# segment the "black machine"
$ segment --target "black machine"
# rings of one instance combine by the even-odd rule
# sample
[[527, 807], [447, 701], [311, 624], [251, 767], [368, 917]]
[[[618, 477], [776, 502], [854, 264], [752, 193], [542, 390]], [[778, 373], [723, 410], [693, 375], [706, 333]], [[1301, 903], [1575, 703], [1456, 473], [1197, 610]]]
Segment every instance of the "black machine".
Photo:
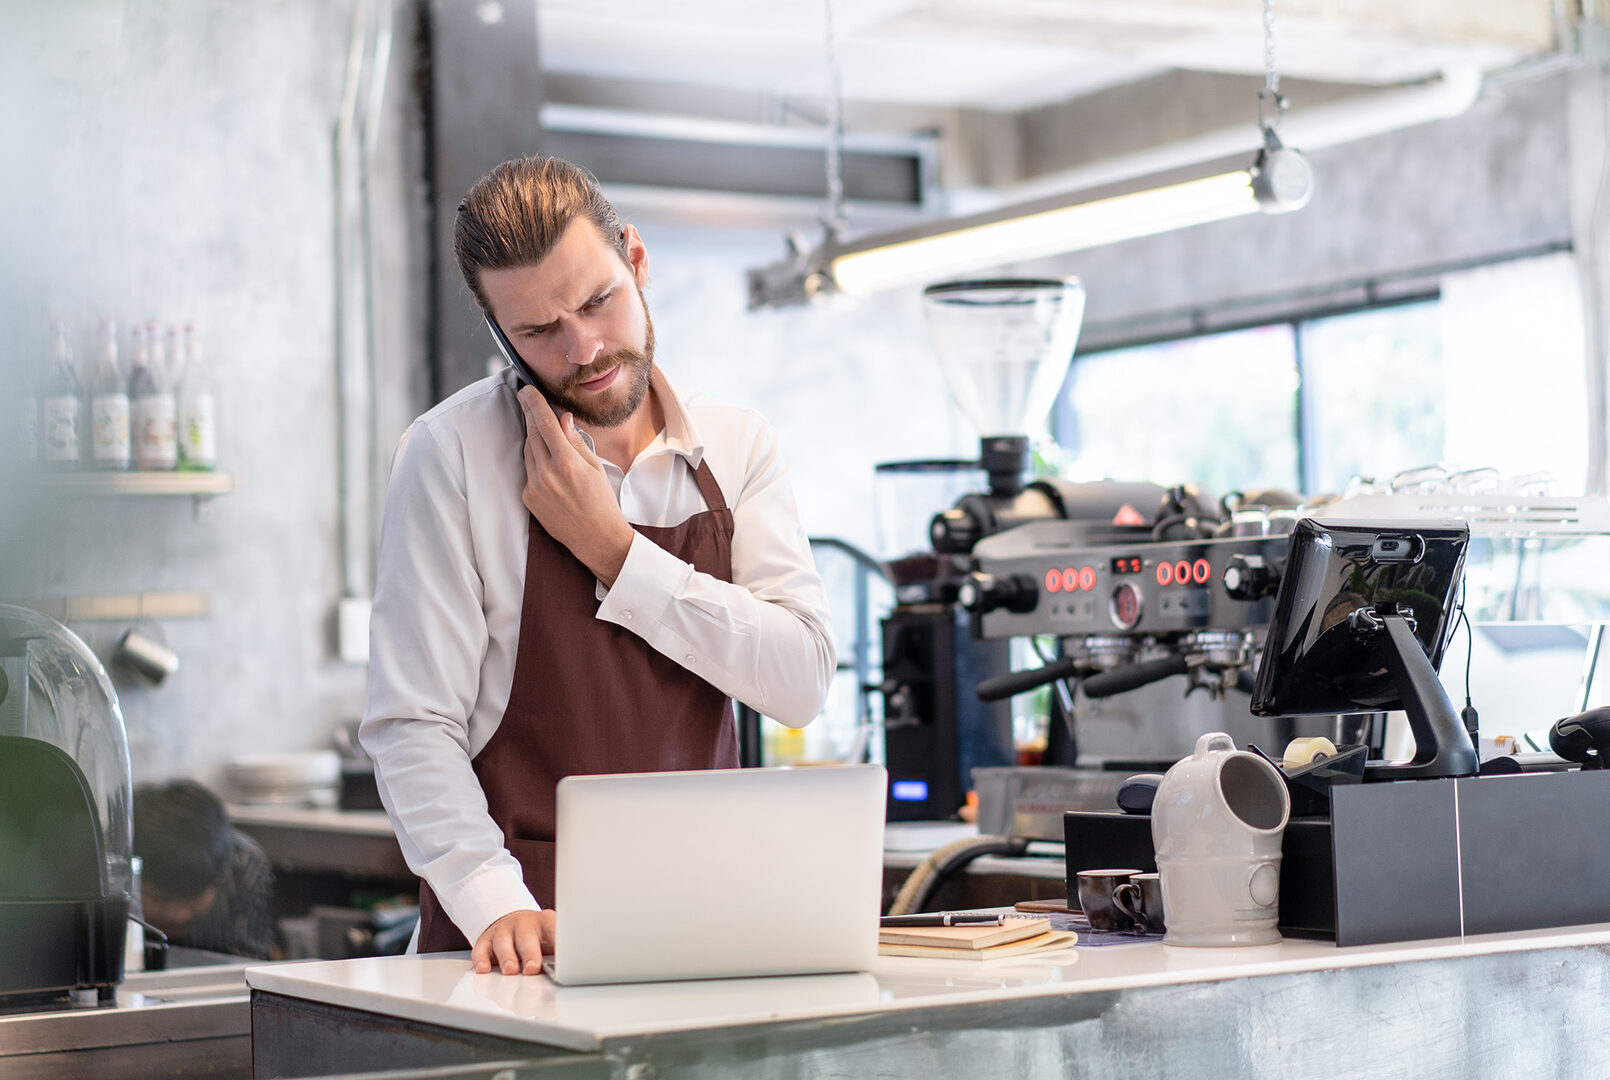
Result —
[[1288, 535], [1234, 536], [1215, 528], [1196, 539], [1085, 547], [1059, 522], [1028, 523], [978, 542], [962, 596], [983, 638], [1056, 634], [1064, 656], [1041, 667], [984, 681], [977, 692], [988, 699], [1011, 696], [1050, 682], [1076, 680], [1086, 697], [1098, 698], [1129, 691], [1174, 675], [1186, 675], [1189, 689], [1251, 694], [1251, 714], [1283, 721], [1310, 715], [1360, 718], [1400, 708], [1408, 713], [1417, 751], [1410, 761], [1370, 764], [1368, 780], [1473, 775], [1479, 767], [1473, 741], [1434, 674], [1451, 635], [1469, 530], [1461, 523], [1329, 523], [1302, 518]]
[[[920, 820], [950, 817], [964, 803], [973, 768], [1016, 764], [1009, 695], [981, 695], [976, 690], [1011, 675], [1009, 641], [985, 638], [968, 608], [970, 552], [980, 538], [1037, 521], [1055, 521], [1063, 533], [1093, 543], [1150, 535], [1153, 510], [1165, 493], [1157, 485], [1107, 483], [1079, 484], [1056, 480], [1023, 481], [1028, 463], [1028, 440], [1004, 437], [984, 440], [985, 459], [979, 463], [989, 474], [990, 491], [968, 494], [932, 518], [929, 534], [934, 550], [893, 561], [889, 567], [899, 603], [881, 625], [886, 762], [890, 775], [889, 820]], [[1072, 764], [1072, 746], [1066, 738], [1053, 742], [1048, 762]]]

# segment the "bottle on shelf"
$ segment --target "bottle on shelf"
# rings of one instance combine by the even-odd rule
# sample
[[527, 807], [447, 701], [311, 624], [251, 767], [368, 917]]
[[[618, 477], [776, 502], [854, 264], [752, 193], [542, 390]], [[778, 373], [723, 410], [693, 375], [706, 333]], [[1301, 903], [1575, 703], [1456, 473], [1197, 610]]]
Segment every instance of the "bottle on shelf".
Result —
[[[127, 471], [131, 460], [130, 403], [128, 388], [119, 365], [116, 325], [111, 318], [102, 318], [97, 331], [96, 356], [89, 380], [90, 464], [98, 470]], [[142, 351], [143, 345], [136, 326], [134, 348], [136, 356]]]
[[40, 391], [40, 457], [47, 466], [60, 469], [76, 469], [82, 464], [83, 454], [82, 410], [83, 406], [82, 390], [73, 367], [73, 352], [66, 323], [60, 319], [55, 324], [51, 363]]
[[162, 345], [154, 321], [147, 324], [147, 356], [135, 356], [129, 384], [133, 425], [133, 454], [135, 467], [144, 471], [174, 470], [177, 463], [177, 406]]
[[199, 331], [194, 319], [184, 323], [184, 366], [179, 389], [179, 468], [189, 471], [213, 471], [216, 467], [216, 418], [215, 399], [201, 348]]

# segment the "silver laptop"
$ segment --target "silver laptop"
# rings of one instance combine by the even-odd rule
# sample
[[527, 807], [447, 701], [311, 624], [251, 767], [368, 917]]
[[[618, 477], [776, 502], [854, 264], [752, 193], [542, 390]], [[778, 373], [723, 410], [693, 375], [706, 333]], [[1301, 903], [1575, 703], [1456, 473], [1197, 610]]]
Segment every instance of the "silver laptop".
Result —
[[563, 778], [557, 793], [556, 948], [544, 970], [565, 985], [797, 974], [870, 970], [876, 955], [881, 893], [886, 774], [880, 765], [859, 765], [582, 776]]

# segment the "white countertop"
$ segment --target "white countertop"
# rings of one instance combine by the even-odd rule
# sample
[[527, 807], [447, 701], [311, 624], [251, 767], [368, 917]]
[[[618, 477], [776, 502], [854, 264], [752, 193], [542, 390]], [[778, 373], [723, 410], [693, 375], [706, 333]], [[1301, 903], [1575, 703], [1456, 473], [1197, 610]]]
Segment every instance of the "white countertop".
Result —
[[1240, 949], [1170, 947], [1153, 942], [1076, 949], [1043, 958], [954, 961], [884, 957], [867, 973], [560, 988], [546, 976], [474, 975], [465, 953], [270, 964], [246, 969], [250, 987], [288, 996], [501, 1037], [583, 1051], [597, 1051], [606, 1040], [774, 1022], [822, 1019], [1032, 997], [1127, 989], [1550, 948], [1610, 944], [1610, 923], [1587, 926], [1347, 948], [1324, 942], [1290, 939], [1274, 945]]

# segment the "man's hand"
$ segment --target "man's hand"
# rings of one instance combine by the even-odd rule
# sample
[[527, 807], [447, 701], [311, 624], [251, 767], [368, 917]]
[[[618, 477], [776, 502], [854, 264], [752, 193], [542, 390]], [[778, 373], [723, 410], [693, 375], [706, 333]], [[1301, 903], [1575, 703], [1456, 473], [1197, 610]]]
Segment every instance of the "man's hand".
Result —
[[554, 910], [517, 910], [495, 921], [479, 936], [472, 950], [473, 970], [480, 974], [492, 972], [494, 965], [504, 975], [526, 974], [532, 975], [541, 973], [545, 953], [552, 954], [556, 933], [556, 918]]
[[545, 530], [589, 568], [607, 588], [613, 584], [626, 558], [634, 533], [621, 511], [603, 466], [586, 444], [569, 413], [557, 418], [545, 398], [534, 387], [524, 386], [518, 394], [526, 418], [527, 434], [524, 451], [527, 479], [521, 500]]

